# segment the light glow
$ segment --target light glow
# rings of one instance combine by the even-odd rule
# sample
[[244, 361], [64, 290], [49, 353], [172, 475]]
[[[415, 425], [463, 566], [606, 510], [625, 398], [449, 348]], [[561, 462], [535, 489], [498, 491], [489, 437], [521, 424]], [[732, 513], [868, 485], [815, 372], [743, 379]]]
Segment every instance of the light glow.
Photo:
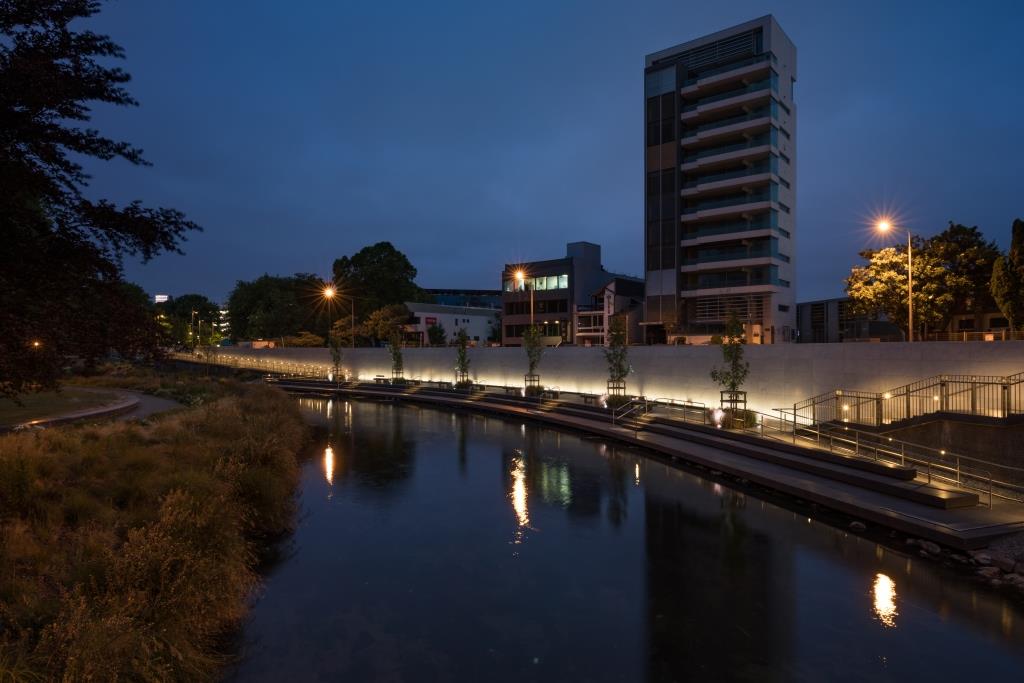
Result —
[[881, 623], [887, 628], [896, 628], [896, 623], [895, 619], [898, 615], [896, 600], [895, 582], [884, 573], [878, 573], [874, 579], [873, 588], [873, 611]]
[[332, 447], [329, 445], [324, 449], [323, 462], [324, 473], [327, 483], [331, 486], [333, 486], [333, 482], [335, 467], [335, 459]]
[[323, 296], [327, 299], [331, 299], [335, 296], [336, 292], [335, 288], [332, 286], [326, 286], [323, 290]]
[[523, 530], [530, 524], [528, 505], [528, 495], [526, 485], [526, 477], [525, 464], [521, 456], [513, 460], [511, 473], [512, 479], [512, 489], [509, 495], [517, 521], [518, 527], [515, 534], [514, 543], [519, 544], [523, 542]]

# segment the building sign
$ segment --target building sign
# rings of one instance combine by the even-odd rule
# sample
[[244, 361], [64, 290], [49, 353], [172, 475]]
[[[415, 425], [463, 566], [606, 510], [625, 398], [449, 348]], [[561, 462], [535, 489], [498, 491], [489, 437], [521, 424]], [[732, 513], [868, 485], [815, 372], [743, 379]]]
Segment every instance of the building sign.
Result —
[[428, 326], [437, 324], [437, 318], [435, 317], [427, 317], [426, 316], [425, 321]]

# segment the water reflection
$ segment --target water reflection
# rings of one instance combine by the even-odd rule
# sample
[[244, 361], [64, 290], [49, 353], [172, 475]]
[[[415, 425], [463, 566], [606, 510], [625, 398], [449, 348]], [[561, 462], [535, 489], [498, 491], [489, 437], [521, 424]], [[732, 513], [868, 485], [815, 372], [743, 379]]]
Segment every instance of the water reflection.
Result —
[[522, 542], [524, 530], [528, 527], [530, 522], [527, 496], [525, 464], [522, 457], [518, 456], [513, 459], [511, 472], [512, 486], [509, 496], [516, 516], [518, 525], [515, 535], [514, 541], [517, 545]]
[[887, 628], [895, 628], [896, 624], [895, 619], [897, 615], [895, 583], [890, 577], [882, 573], [877, 573], [873, 585], [873, 604], [874, 612], [880, 622]]
[[238, 672], [238, 680], [682, 681], [913, 680], [990, 675], [1024, 668], [1024, 636], [1020, 607], [935, 565], [811, 519], [608, 443], [491, 418], [388, 403], [311, 401], [302, 404], [311, 421], [323, 427], [315, 456], [304, 470], [301, 523], [294, 539], [297, 551], [271, 575], [245, 633], [250, 646]]

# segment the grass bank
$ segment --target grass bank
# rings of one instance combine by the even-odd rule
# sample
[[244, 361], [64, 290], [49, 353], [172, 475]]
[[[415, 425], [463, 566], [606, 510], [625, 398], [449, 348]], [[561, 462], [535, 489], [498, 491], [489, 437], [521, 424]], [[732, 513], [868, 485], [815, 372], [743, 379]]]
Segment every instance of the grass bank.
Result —
[[210, 680], [226, 661], [223, 646], [244, 615], [247, 599], [258, 580], [256, 568], [262, 553], [293, 525], [298, 456], [307, 432], [295, 404], [282, 392], [263, 386], [196, 378], [140, 377], [130, 388], [172, 382], [202, 404], [143, 423], [110, 423], [0, 436], [0, 681], [68, 680]]

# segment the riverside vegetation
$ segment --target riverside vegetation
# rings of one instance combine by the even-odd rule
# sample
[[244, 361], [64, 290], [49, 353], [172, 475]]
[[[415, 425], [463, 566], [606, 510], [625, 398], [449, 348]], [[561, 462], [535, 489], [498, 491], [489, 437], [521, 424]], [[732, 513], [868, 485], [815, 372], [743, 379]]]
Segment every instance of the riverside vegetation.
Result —
[[0, 436], [0, 681], [67, 680], [211, 680], [229, 659], [228, 642], [246, 612], [247, 600], [258, 583], [257, 567], [277, 539], [292, 529], [299, 467], [297, 456], [306, 439], [306, 428], [293, 401], [274, 388], [228, 381], [141, 375], [91, 380], [92, 384], [112, 383], [186, 398], [192, 406], [140, 423], [114, 422]]

